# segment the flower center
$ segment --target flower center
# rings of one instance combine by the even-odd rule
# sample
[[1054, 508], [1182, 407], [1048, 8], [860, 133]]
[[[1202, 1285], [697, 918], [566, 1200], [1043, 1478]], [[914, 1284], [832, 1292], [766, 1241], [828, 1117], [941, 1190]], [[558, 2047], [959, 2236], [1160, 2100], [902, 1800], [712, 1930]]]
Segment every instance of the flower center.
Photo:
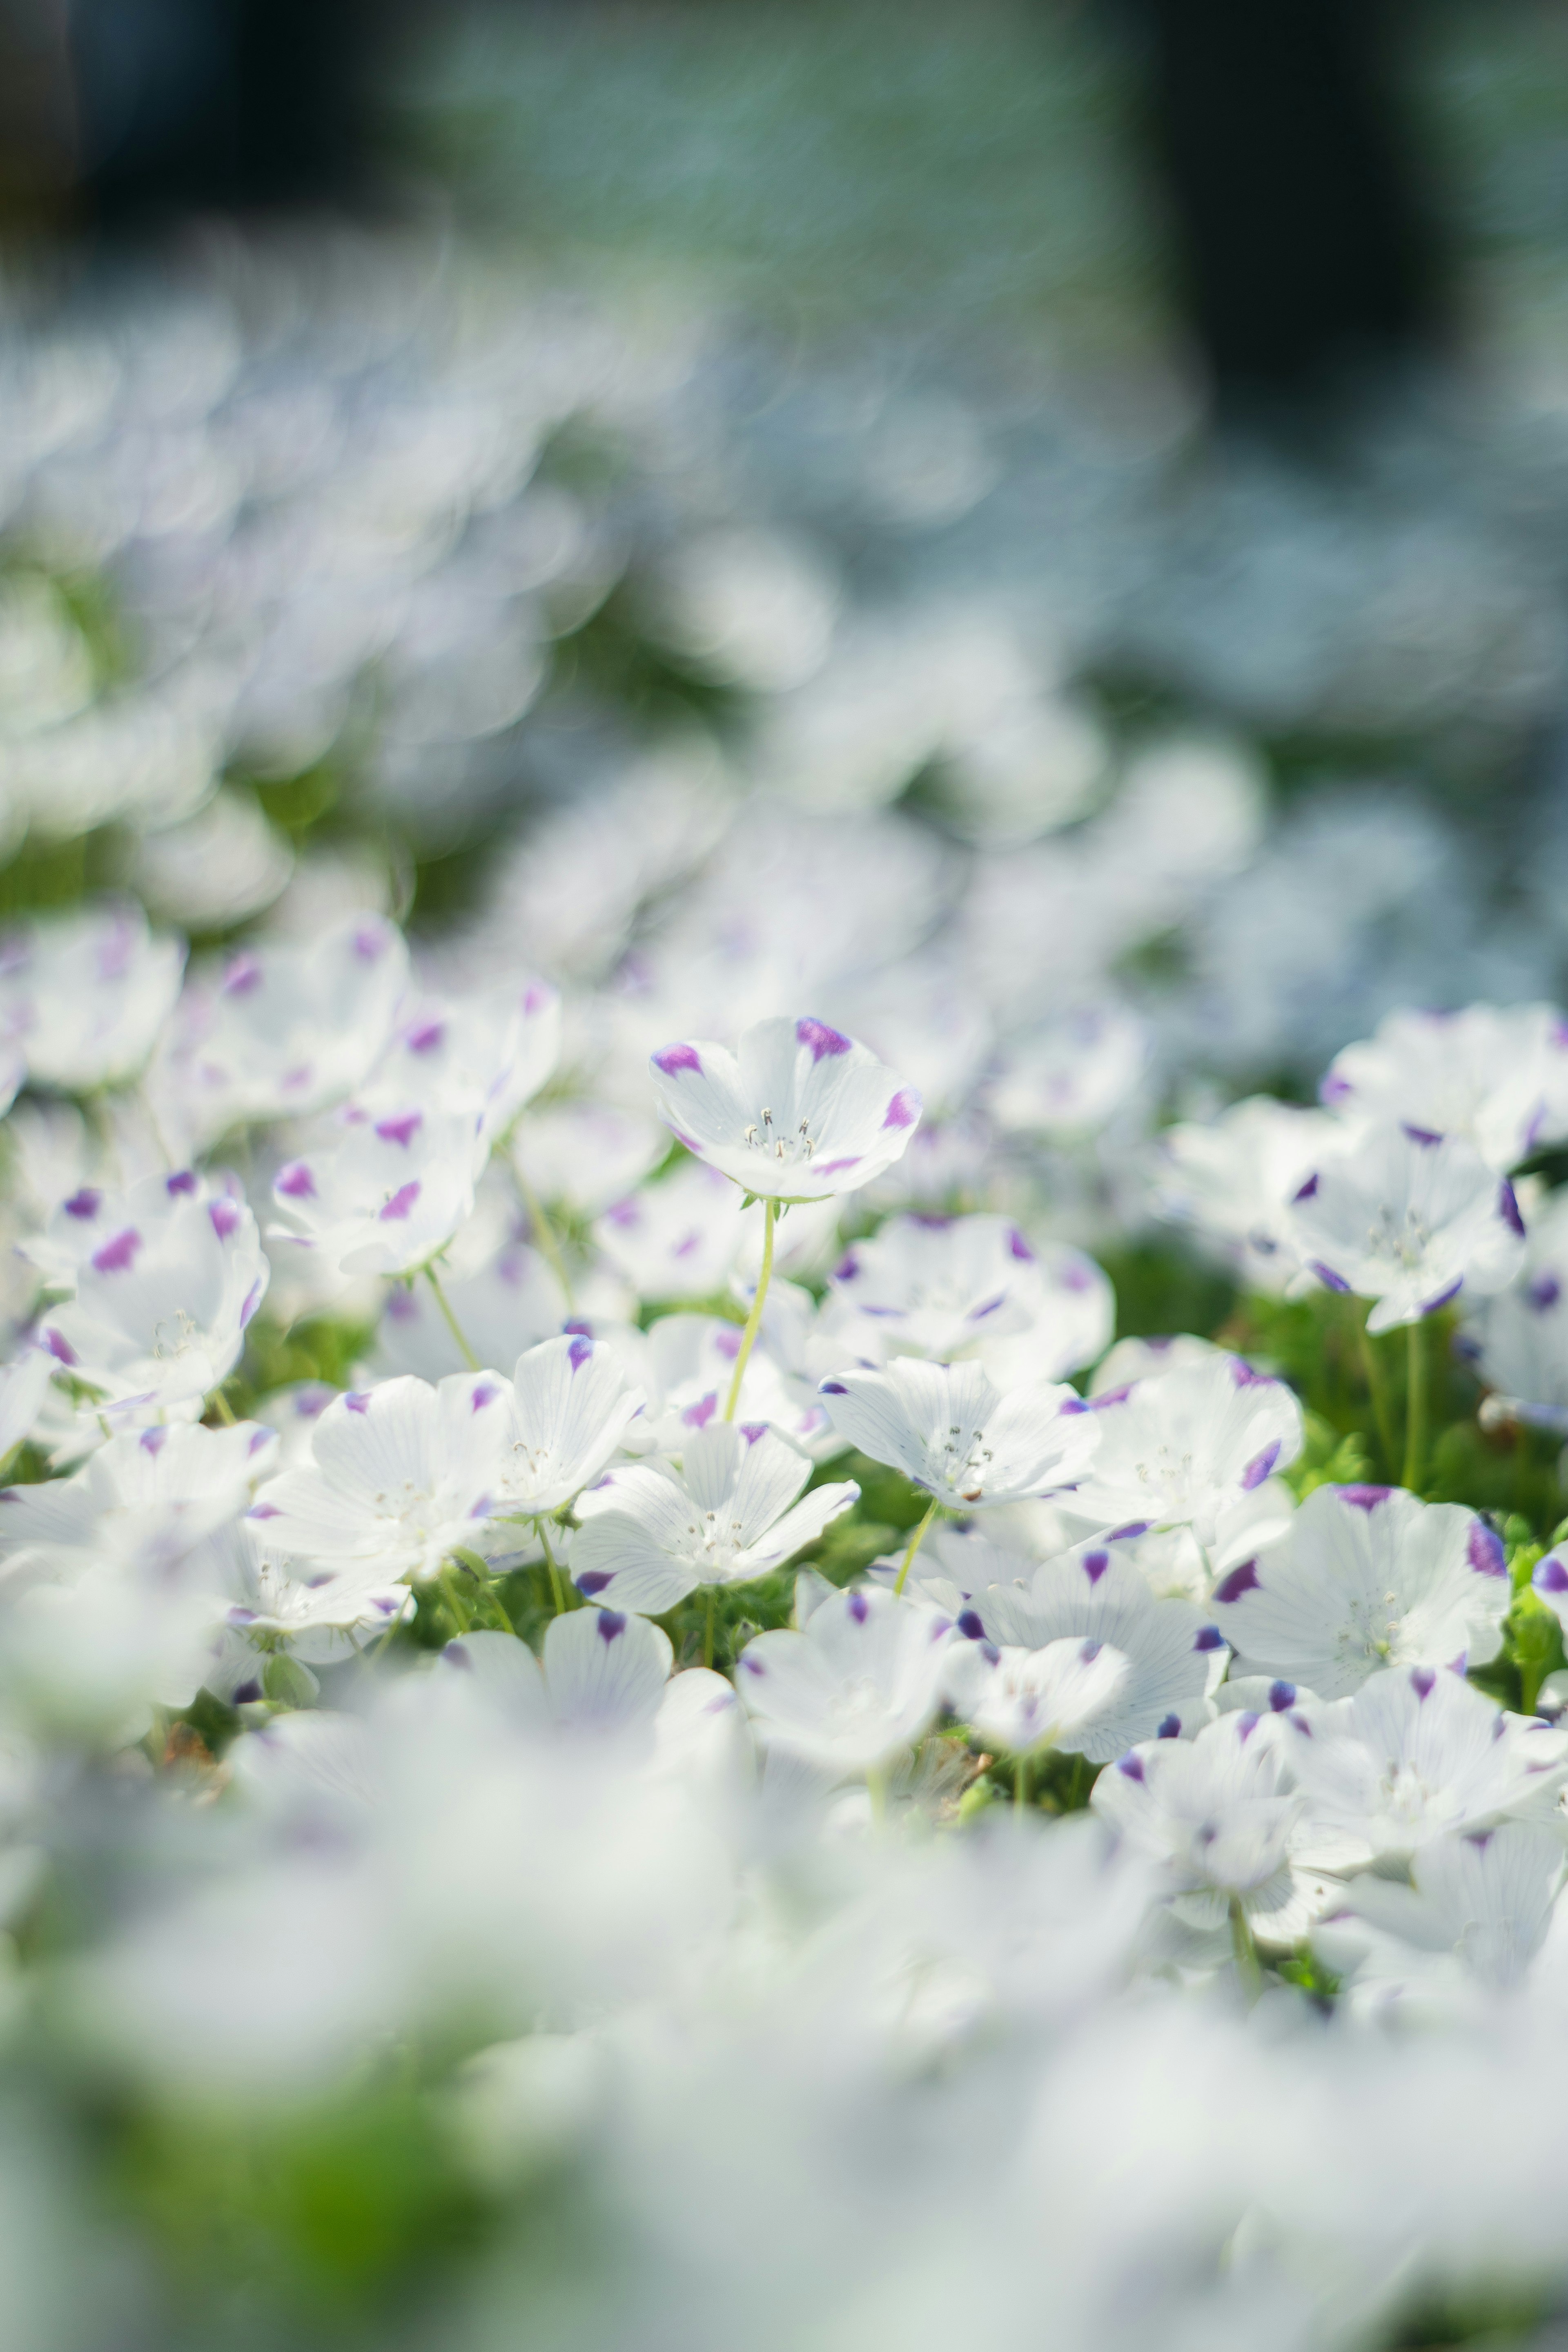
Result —
[[744, 1129], [742, 1139], [747, 1147], [777, 1160], [788, 1162], [811, 1159], [816, 1148], [806, 1120], [803, 1118], [794, 1135], [782, 1131], [775, 1126], [771, 1109], [765, 1107], [761, 1110], [759, 1121], [751, 1123]]

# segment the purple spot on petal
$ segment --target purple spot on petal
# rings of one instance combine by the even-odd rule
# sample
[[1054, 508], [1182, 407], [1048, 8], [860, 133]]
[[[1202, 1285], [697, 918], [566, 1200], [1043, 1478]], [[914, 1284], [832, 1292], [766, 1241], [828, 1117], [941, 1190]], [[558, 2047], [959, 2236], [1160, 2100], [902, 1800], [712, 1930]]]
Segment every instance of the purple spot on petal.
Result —
[[1242, 1475], [1241, 1484], [1243, 1491], [1254, 1492], [1272, 1473], [1278, 1462], [1281, 1449], [1279, 1441], [1276, 1440], [1260, 1451], [1247, 1465]]
[[1310, 1262], [1308, 1270], [1314, 1274], [1328, 1288], [1342, 1294], [1348, 1294], [1351, 1286], [1348, 1281], [1322, 1262], [1314, 1260]]
[[1411, 1686], [1419, 1700], [1423, 1703], [1434, 1686], [1436, 1677], [1434, 1672], [1426, 1668], [1419, 1667], [1412, 1670], [1409, 1678]]
[[1445, 1289], [1423, 1304], [1420, 1309], [1421, 1316], [1429, 1316], [1452, 1301], [1461, 1290], [1464, 1277], [1460, 1276]]
[[1318, 1172], [1312, 1172], [1299, 1188], [1292, 1197], [1292, 1205], [1315, 1197], [1319, 1189], [1320, 1178]]
[[372, 1402], [372, 1393], [368, 1391], [347, 1391], [344, 1396], [343, 1401], [346, 1410], [359, 1415], [364, 1415], [369, 1412]]
[[739, 1663], [742, 1668], [754, 1677], [761, 1678], [764, 1676], [766, 1670], [763, 1662], [748, 1653], [742, 1654]]
[[1208, 1653], [1225, 1646], [1224, 1638], [1218, 1627], [1214, 1625], [1206, 1625], [1200, 1628], [1193, 1644], [1194, 1652]]
[[197, 1180], [194, 1171], [184, 1170], [169, 1176], [165, 1181], [165, 1189], [170, 1195], [192, 1195], [196, 1190]]
[[882, 1128], [900, 1129], [912, 1127], [918, 1118], [921, 1106], [921, 1098], [914, 1089], [903, 1088], [895, 1093], [889, 1102], [882, 1122]]
[[609, 1610], [602, 1610], [598, 1612], [596, 1629], [601, 1639], [607, 1644], [611, 1643], [625, 1633], [627, 1620], [624, 1613]]
[[591, 1339], [579, 1335], [572, 1339], [568, 1351], [568, 1360], [571, 1370], [574, 1373], [592, 1359], [594, 1352], [594, 1343]]
[[1358, 1508], [1370, 1514], [1387, 1499], [1392, 1490], [1387, 1486], [1364, 1484], [1352, 1484], [1338, 1487], [1335, 1491], [1340, 1500], [1350, 1507]]
[[1287, 1711], [1294, 1705], [1297, 1695], [1297, 1686], [1288, 1681], [1282, 1679], [1274, 1681], [1270, 1685], [1268, 1698], [1270, 1709], [1277, 1713]]
[[312, 1198], [317, 1193], [312, 1172], [307, 1162], [300, 1160], [289, 1163], [280, 1171], [274, 1186], [275, 1192], [292, 1199]]
[[256, 1502], [245, 1514], [247, 1518], [260, 1521], [267, 1521], [280, 1516], [280, 1508], [265, 1502]]
[[843, 1395], [848, 1393], [845, 1384], [839, 1381], [828, 1380], [820, 1383], [818, 1393], [824, 1395]]
[[353, 941], [353, 951], [360, 960], [370, 962], [379, 960], [386, 945], [384, 936], [379, 931], [365, 928], [355, 932]]
[[1525, 1227], [1512, 1183], [1505, 1178], [1500, 1185], [1498, 1207], [1502, 1219], [1521, 1240], [1525, 1234]]
[[406, 1148], [423, 1123], [422, 1114], [414, 1110], [398, 1118], [380, 1121], [375, 1124], [374, 1132], [383, 1140]]
[[1254, 1711], [1244, 1711], [1236, 1717], [1238, 1740], [1244, 1745], [1250, 1738], [1257, 1727], [1259, 1718]]
[[1478, 1573], [1500, 1578], [1505, 1572], [1505, 1550], [1500, 1537], [1484, 1521], [1477, 1517], [1472, 1523], [1468, 1538], [1467, 1552], [1471, 1568]]
[[744, 1334], [739, 1327], [728, 1326], [713, 1337], [714, 1350], [731, 1362], [738, 1357]]
[[241, 1223], [241, 1213], [239, 1207], [226, 1196], [220, 1195], [208, 1204], [209, 1220], [216, 1235], [222, 1241], [231, 1237]]
[[695, 1047], [689, 1044], [679, 1043], [668, 1047], [651, 1056], [654, 1066], [668, 1076], [673, 1076], [683, 1070], [689, 1070], [700, 1074], [702, 1066]]
[[739, 1425], [740, 1433], [749, 1447], [753, 1445], [769, 1433], [769, 1424], [765, 1423], [752, 1423]]
[[1125, 1524], [1109, 1531], [1106, 1539], [1111, 1543], [1137, 1539], [1147, 1534], [1151, 1523], [1144, 1521], [1136, 1521]]
[[847, 1613], [857, 1624], [864, 1624], [868, 1619], [868, 1610], [866, 1595], [857, 1590], [848, 1595], [847, 1604]]
[[1319, 1100], [1326, 1107], [1336, 1107], [1349, 1097], [1354, 1090], [1349, 1081], [1331, 1070], [1321, 1082], [1319, 1089]]
[[1270, 1376], [1258, 1371], [1244, 1359], [1237, 1357], [1232, 1359], [1230, 1368], [1232, 1380], [1238, 1388], [1263, 1385], [1273, 1385]]
[[860, 1155], [850, 1155], [828, 1160], [812, 1163], [811, 1173], [816, 1176], [829, 1175], [847, 1171], [859, 1164]]
[[613, 1581], [613, 1572], [586, 1570], [575, 1579], [577, 1589], [586, 1597], [594, 1597], [608, 1587]]
[[126, 1228], [94, 1254], [90, 1262], [95, 1270], [104, 1274], [125, 1272], [132, 1268], [136, 1254], [142, 1245], [141, 1234], [134, 1228]]
[[1144, 1769], [1141, 1759], [1134, 1754], [1130, 1754], [1118, 1760], [1117, 1769], [1127, 1778], [1140, 1783], [1144, 1781]]
[[442, 1044], [446, 1031], [445, 1022], [433, 1020], [417, 1025], [407, 1034], [405, 1043], [409, 1051], [422, 1055], [434, 1051]]
[[397, 1189], [378, 1213], [380, 1221], [402, 1221], [406, 1219], [421, 1193], [422, 1187], [418, 1180], [412, 1180]]
[[1420, 1148], [1427, 1149], [1438, 1146], [1444, 1139], [1441, 1132], [1424, 1128], [1406, 1122], [1402, 1122], [1403, 1130], [1408, 1139]]
[[1248, 1560], [1227, 1574], [1215, 1588], [1213, 1598], [1216, 1603], [1229, 1605], [1240, 1599], [1243, 1594], [1258, 1587], [1256, 1560]]
[[470, 1411], [477, 1412], [488, 1407], [500, 1392], [499, 1384], [487, 1380], [479, 1382], [470, 1393]]
[[1080, 1564], [1091, 1585], [1096, 1585], [1109, 1565], [1109, 1553], [1097, 1549], [1085, 1555]]
[[140, 1433], [138, 1443], [143, 1451], [154, 1457], [159, 1454], [167, 1442], [168, 1431], [166, 1427], [157, 1426]]
[[970, 1641], [983, 1641], [986, 1638], [984, 1624], [979, 1615], [973, 1608], [962, 1611], [956, 1621], [957, 1631]]
[[1008, 1245], [1011, 1256], [1024, 1263], [1034, 1263], [1036, 1255], [1016, 1226], [1009, 1228]]
[[259, 1276], [252, 1285], [242, 1306], [239, 1318], [242, 1328], [247, 1328], [258, 1307], [263, 1292], [263, 1284]]
[[1154, 1736], [1157, 1739], [1163, 1740], [1179, 1738], [1182, 1727], [1180, 1717], [1173, 1712], [1163, 1717], [1156, 1728]]
[[1544, 1313], [1556, 1305], [1562, 1295], [1561, 1283], [1555, 1276], [1549, 1273], [1536, 1277], [1527, 1287], [1524, 1295], [1530, 1307], [1538, 1313]]
[[99, 1191], [90, 1187], [83, 1187], [63, 1203], [65, 1213], [76, 1220], [89, 1220], [98, 1214], [102, 1196]]
[[1540, 1562], [1533, 1572], [1531, 1581], [1536, 1590], [1545, 1592], [1562, 1593], [1568, 1592], [1568, 1567], [1555, 1555], [1550, 1555]]
[[680, 1416], [683, 1425], [692, 1429], [700, 1429], [707, 1425], [718, 1410], [717, 1393], [710, 1392], [695, 1403], [684, 1410]]
[[[818, 1063], [824, 1058], [846, 1054], [851, 1050], [851, 1041], [824, 1023], [808, 1016], [796, 1021], [795, 1033], [798, 1044], [811, 1050], [814, 1063]], [[907, 1119], [890, 1123], [906, 1124]]]
[[263, 970], [258, 959], [254, 954], [241, 954], [234, 959], [227, 968], [222, 985], [222, 993], [228, 996], [243, 996], [253, 992], [262, 982]]

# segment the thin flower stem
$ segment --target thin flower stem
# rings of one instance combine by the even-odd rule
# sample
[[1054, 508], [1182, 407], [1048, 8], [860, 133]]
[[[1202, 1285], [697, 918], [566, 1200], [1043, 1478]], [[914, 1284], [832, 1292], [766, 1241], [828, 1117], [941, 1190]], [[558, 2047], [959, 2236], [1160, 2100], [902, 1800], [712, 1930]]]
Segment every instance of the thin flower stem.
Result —
[[1031, 1802], [1032, 1764], [1030, 1757], [1026, 1754], [1017, 1757], [1016, 1763], [1014, 1802], [1016, 1811], [1021, 1811]]
[[1391, 1474], [1396, 1458], [1386, 1388], [1379, 1358], [1366, 1329], [1366, 1309], [1361, 1302], [1355, 1301], [1352, 1307], [1356, 1321], [1360, 1354], [1371, 1400], [1379, 1441], [1387, 1471]]
[[441, 1587], [458, 1625], [459, 1635], [467, 1633], [470, 1628], [471, 1617], [456, 1589], [456, 1576], [452, 1568], [448, 1565], [444, 1567], [440, 1578]]
[[871, 1822], [879, 1828], [885, 1822], [887, 1804], [887, 1773], [885, 1769], [878, 1768], [867, 1771], [867, 1785]]
[[468, 1369], [476, 1373], [482, 1369], [454, 1314], [432, 1263], [426, 1265], [425, 1272], [445, 1322]]
[[703, 1666], [711, 1670], [713, 1660], [715, 1627], [716, 1588], [711, 1586], [708, 1589], [703, 1650]]
[[912, 1563], [929, 1529], [937, 1515], [940, 1507], [937, 1499], [933, 1496], [910, 1541], [893, 1587], [895, 1597], [901, 1595]]
[[759, 1330], [773, 1269], [774, 1234], [778, 1208], [776, 1201], [766, 1198], [762, 1203], [764, 1214], [764, 1235], [761, 1271], [751, 1311], [745, 1325], [723, 1415], [725, 1423], [732, 1422], [738, 1403], [743, 1375]]
[[531, 1236], [549, 1262], [561, 1286], [569, 1313], [574, 1308], [573, 1286], [562, 1249], [547, 1213], [523, 1172], [514, 1150], [509, 1156], [519, 1197], [529, 1221]]
[[1419, 1318], [1407, 1327], [1407, 1377], [1405, 1446], [1403, 1485], [1414, 1493], [1419, 1491], [1426, 1445], [1427, 1370], [1428, 1352], [1425, 1321]]
[[211, 1404], [225, 1426], [232, 1427], [236, 1425], [236, 1417], [220, 1385], [211, 1394]]
[[1256, 1947], [1249, 1925], [1238, 1896], [1232, 1894], [1229, 1904], [1233, 1951], [1238, 1978], [1248, 2000], [1255, 2000], [1261, 1988], [1261, 1971]]
[[556, 1617], [565, 1613], [566, 1603], [561, 1575], [542, 1517], [534, 1521], [535, 1529], [542, 1546], [548, 1570]]

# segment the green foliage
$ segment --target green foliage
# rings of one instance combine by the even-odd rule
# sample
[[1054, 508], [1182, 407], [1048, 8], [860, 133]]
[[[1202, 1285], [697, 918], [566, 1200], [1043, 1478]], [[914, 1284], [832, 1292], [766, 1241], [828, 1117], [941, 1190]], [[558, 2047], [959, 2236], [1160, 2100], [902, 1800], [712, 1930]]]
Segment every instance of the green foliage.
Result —
[[1215, 1332], [1231, 1312], [1237, 1296], [1233, 1282], [1179, 1243], [1145, 1243], [1101, 1253], [1100, 1262], [1114, 1286], [1117, 1304], [1117, 1337], [1156, 1337], [1186, 1332], [1208, 1335]]

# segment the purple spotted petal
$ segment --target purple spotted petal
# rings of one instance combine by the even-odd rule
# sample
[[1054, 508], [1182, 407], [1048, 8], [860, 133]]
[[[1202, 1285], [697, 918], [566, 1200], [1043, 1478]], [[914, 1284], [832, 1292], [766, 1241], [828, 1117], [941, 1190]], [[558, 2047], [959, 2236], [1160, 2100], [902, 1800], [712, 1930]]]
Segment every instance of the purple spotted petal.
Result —
[[378, 1213], [381, 1221], [402, 1221], [407, 1218], [420, 1195], [422, 1187], [418, 1180], [412, 1180], [399, 1188], [388, 1200]]
[[702, 1066], [695, 1047], [689, 1044], [678, 1043], [658, 1052], [651, 1057], [654, 1066], [666, 1075], [671, 1076], [683, 1070], [689, 1070], [700, 1074]]
[[134, 1228], [125, 1228], [92, 1255], [91, 1265], [98, 1272], [105, 1274], [129, 1271], [142, 1243], [141, 1234]]
[[815, 1065], [824, 1058], [840, 1055], [851, 1050], [851, 1041], [840, 1033], [818, 1020], [804, 1016], [795, 1023], [795, 1033], [798, 1044], [810, 1050]]
[[1227, 1605], [1233, 1603], [1247, 1591], [1258, 1589], [1258, 1583], [1256, 1560], [1248, 1560], [1234, 1570], [1215, 1586], [1213, 1598], [1215, 1602]]
[[1505, 1550], [1500, 1537], [1484, 1521], [1477, 1517], [1472, 1523], [1468, 1540], [1467, 1550], [1470, 1567], [1478, 1573], [1496, 1577], [1504, 1576], [1506, 1561]]

